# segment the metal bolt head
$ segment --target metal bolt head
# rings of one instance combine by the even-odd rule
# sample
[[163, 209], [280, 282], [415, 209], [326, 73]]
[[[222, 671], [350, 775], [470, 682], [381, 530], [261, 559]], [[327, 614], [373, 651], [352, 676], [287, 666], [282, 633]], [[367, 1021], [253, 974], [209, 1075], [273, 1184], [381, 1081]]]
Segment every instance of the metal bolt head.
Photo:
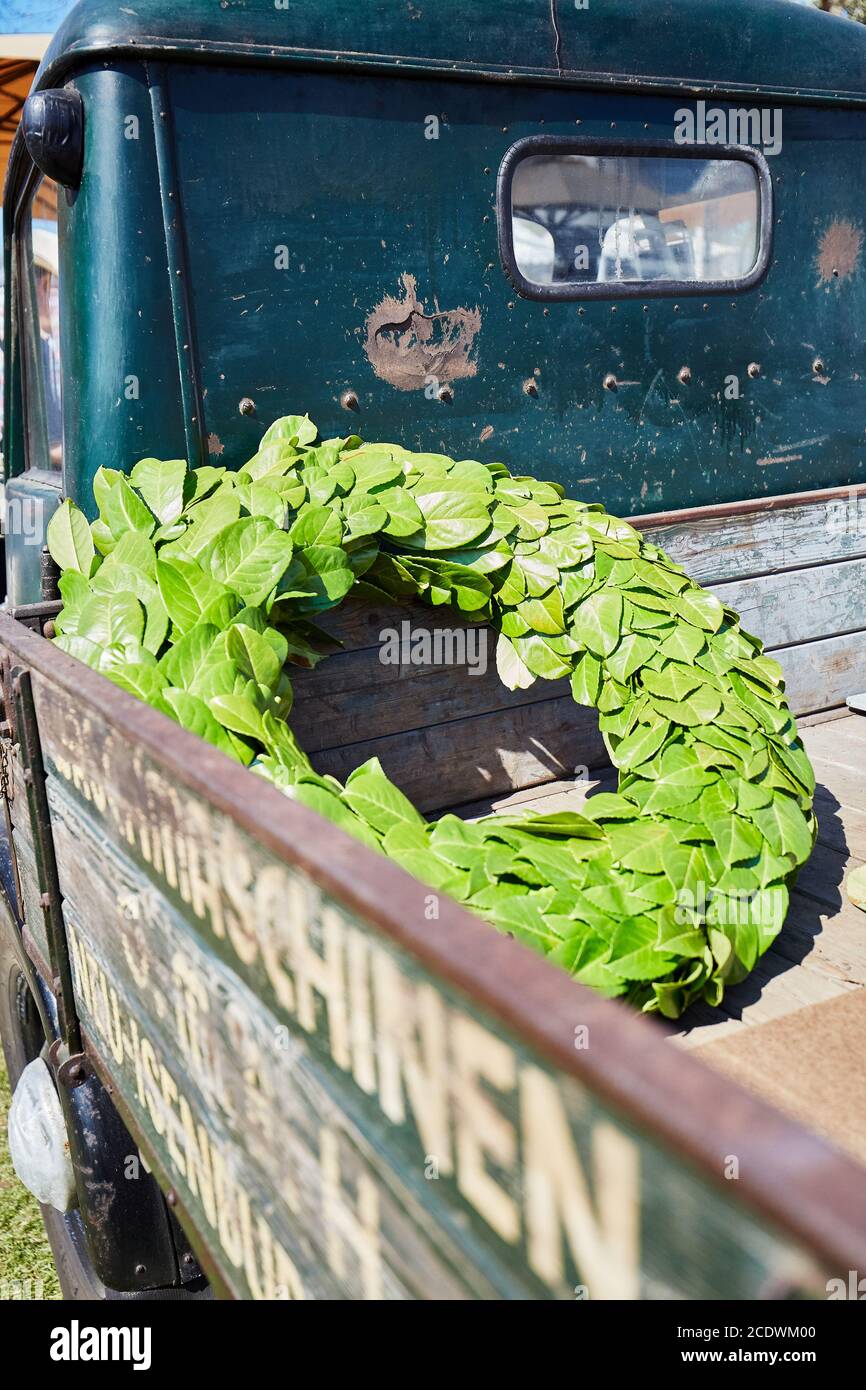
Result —
[[755, 362], [748, 363], [747, 372], [748, 376], [753, 379], [759, 377], [761, 373], [761, 365]]
[[239, 413], [244, 416], [251, 416], [255, 414], [256, 407], [254, 402], [250, 397], [245, 397], [240, 400], [238, 407]]
[[536, 380], [534, 378], [530, 377], [523, 382], [522, 390], [527, 396], [537, 397], [538, 393], [538, 388]]
[[437, 398], [441, 403], [449, 404], [454, 400], [454, 394], [452, 388], [447, 385], [441, 385], [437, 393]]
[[689, 385], [692, 380], [692, 375], [691, 370], [687, 365], [683, 365], [680, 369], [677, 375], [679, 382], [684, 385]]
[[143, 1264], [137, 1264], [135, 1267], [135, 1273], [137, 1277], [141, 1278], [145, 1276], [147, 1272], [146, 1266]]
[[43, 626], [43, 636], [48, 639], [53, 639], [56, 634], [56, 628], [53, 620], [47, 620]]
[[607, 373], [603, 380], [603, 389], [610, 391], [615, 391], [618, 386], [617, 377], [612, 373]]
[[816, 357], [812, 364], [812, 370], [815, 375], [823, 375], [825, 372], [825, 365], [822, 359]]
[[359, 411], [359, 400], [357, 394], [352, 390], [345, 390], [340, 397], [340, 403], [343, 409], [353, 411]]

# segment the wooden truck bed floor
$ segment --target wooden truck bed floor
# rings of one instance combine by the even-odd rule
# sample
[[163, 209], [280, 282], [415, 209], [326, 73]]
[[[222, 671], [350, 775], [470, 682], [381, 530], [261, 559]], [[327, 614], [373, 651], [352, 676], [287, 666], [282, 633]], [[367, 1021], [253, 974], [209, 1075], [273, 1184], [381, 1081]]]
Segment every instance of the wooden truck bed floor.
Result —
[[[816, 812], [820, 831], [812, 857], [799, 876], [784, 929], [747, 980], [727, 992], [720, 1008], [694, 1007], [677, 1026], [658, 1020], [676, 1046], [699, 1049], [701, 1060], [725, 1072], [866, 1164], [866, 1068], [862, 1065], [866, 1035], [866, 915], [848, 902], [843, 889], [847, 869], [866, 861], [866, 716], [838, 712], [799, 721], [802, 737], [817, 774]], [[613, 789], [614, 771], [589, 781], [550, 783], [458, 809], [460, 814], [473, 816], [518, 805], [541, 810], [576, 809], [595, 789]]]

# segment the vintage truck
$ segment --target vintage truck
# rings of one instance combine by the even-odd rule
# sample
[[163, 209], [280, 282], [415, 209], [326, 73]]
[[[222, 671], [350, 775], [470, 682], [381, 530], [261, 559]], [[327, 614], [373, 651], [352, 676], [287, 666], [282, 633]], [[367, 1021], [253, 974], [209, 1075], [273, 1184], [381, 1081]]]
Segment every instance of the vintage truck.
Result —
[[[67, 1298], [621, 1299], [858, 1297], [866, 1267], [866, 1098], [860, 1061], [866, 1024], [866, 919], [844, 898], [844, 871], [866, 857], [866, 722], [845, 702], [866, 688], [866, 283], [862, 189], [866, 168], [866, 30], [779, 0], [593, 0], [275, 4], [268, 0], [83, 0], [54, 38], [24, 112], [5, 191], [7, 600], [0, 622], [3, 802], [0, 1028], [13, 1084], [40, 1057], [44, 1084], [15, 1098], [52, 1153], [45, 1221]], [[525, 947], [422, 884], [47, 641], [59, 607], [44, 531], [61, 497], [93, 514], [92, 480], [100, 465], [128, 470], [145, 455], [241, 466], [273, 418], [300, 409], [329, 430], [520, 466], [619, 512], [737, 610], [780, 662], [818, 779], [819, 837], [779, 939], [745, 982], [673, 1026], [598, 997]], [[506, 692], [491, 669], [381, 664], [380, 635], [417, 612], [350, 598], [328, 620], [342, 652], [296, 678], [295, 731], [319, 769], [341, 775], [373, 754], [422, 810], [572, 806], [611, 774], [593, 714], [573, 703], [563, 682]], [[39, 253], [54, 218], [60, 258]]]

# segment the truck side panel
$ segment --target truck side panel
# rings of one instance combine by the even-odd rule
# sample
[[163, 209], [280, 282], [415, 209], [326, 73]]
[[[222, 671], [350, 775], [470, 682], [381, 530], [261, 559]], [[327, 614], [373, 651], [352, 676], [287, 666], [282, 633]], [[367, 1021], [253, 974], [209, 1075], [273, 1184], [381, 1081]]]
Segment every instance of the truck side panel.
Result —
[[220, 1273], [225, 1290], [241, 1297], [551, 1298], [670, 1296], [753, 1298], [804, 1289], [820, 1292], [828, 1274], [844, 1276], [866, 1252], [866, 1232], [850, 1216], [863, 1208], [863, 1175], [816, 1140], [665, 1044], [651, 1025], [575, 986], [567, 977], [334, 830], [36, 637], [0, 618], [0, 642], [32, 673], [78, 1006], [91, 1054], [165, 1187], [207, 1270]]

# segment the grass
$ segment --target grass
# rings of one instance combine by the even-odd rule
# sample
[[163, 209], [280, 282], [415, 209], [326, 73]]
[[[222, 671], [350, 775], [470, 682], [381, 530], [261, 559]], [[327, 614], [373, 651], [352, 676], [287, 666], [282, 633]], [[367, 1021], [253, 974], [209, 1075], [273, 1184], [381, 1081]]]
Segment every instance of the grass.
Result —
[[11, 1096], [3, 1057], [0, 1051], [0, 1300], [25, 1296], [59, 1300], [61, 1294], [53, 1259], [45, 1233], [38, 1203], [21, 1184], [14, 1172], [7, 1144], [6, 1121]]

